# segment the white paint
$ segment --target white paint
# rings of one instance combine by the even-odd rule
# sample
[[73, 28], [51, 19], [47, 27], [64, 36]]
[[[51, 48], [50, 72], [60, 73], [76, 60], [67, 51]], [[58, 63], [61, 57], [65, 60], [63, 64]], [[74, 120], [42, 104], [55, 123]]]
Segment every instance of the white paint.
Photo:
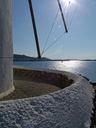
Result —
[[70, 86], [63, 89], [50, 94], [37, 97], [33, 98], [29, 98], [20, 100], [0, 102], [0, 127], [8, 127], [27, 128], [90, 128], [90, 121], [93, 105], [93, 94], [94, 92], [91, 84], [86, 80], [80, 76], [70, 73], [66, 72], [50, 71], [45, 71], [48, 72], [61, 73], [67, 76], [68, 76], [69, 79], [73, 79], [74, 81], [74, 83]]
[[11, 11], [12, 7], [12, 0], [0, 0], [0, 98], [7, 95], [14, 90], [13, 83], [13, 66], [12, 68], [13, 64], [13, 51], [12, 36], [12, 9]]

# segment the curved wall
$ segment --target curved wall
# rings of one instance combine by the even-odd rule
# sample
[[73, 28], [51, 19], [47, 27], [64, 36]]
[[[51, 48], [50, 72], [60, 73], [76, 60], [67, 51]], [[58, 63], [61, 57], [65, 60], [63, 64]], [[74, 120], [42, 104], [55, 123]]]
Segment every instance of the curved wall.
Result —
[[90, 122], [92, 112], [93, 104], [93, 89], [91, 84], [86, 80], [80, 76], [72, 74], [72, 73], [65, 72], [51, 71], [47, 71], [45, 72], [55, 73], [59, 73], [63, 75], [65, 75], [70, 79], [74, 80], [74, 83], [69, 86], [65, 88], [50, 94], [38, 97], [25, 99], [5, 102], [0, 102], [0, 114], [1, 120], [0, 127], [2, 123], [2, 127], [6, 126], [15, 127], [17, 126], [21, 128], [90, 128]]

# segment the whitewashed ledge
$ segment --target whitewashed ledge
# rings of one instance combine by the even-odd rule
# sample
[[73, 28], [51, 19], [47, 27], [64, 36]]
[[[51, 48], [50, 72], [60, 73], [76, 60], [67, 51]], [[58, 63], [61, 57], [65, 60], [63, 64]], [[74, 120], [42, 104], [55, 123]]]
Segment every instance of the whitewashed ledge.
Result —
[[[41, 96], [33, 98], [29, 98], [20, 100], [10, 101], [6, 101], [0, 102], [0, 128], [89, 128], [91, 120], [90, 121], [93, 105], [93, 89], [91, 84], [86, 80], [80, 76], [72, 74], [73, 73], [63, 72], [58, 72], [60, 73], [65, 75], [69, 78], [75, 81], [74, 82], [74, 83], [68, 87], [65, 88], [56, 92]], [[48, 72], [56, 72], [58, 71], [49, 71], [48, 69]]]

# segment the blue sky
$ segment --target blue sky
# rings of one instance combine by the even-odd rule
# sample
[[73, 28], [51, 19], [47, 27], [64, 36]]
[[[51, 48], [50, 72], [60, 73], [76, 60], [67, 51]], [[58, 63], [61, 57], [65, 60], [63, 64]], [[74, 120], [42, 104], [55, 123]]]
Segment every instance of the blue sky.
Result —
[[[96, 0], [76, 0], [77, 5], [76, 3], [72, 5], [67, 8], [66, 9], [63, 2], [62, 4], [63, 12], [66, 13], [67, 11], [66, 17], [66, 21], [69, 28], [69, 33], [65, 34], [58, 40], [56, 44], [47, 51], [46, 52], [43, 56], [56, 59], [71, 59], [69, 58], [76, 59], [90, 59], [96, 58]], [[31, 56], [37, 56], [36, 46], [35, 45], [34, 34], [33, 32], [31, 19], [29, 10], [28, 1], [26, 0], [13, 0], [13, 39], [14, 53], [30, 55]], [[36, 21], [37, 29], [39, 37], [41, 52], [43, 48], [48, 34], [55, 17], [58, 10], [58, 7], [57, 0], [31, 0], [33, 1], [33, 5]], [[60, 13], [59, 13], [52, 32], [48, 41], [46, 48], [51, 44], [64, 32], [64, 28], [61, 17]], [[72, 18], [72, 22], [70, 28], [69, 25]]]

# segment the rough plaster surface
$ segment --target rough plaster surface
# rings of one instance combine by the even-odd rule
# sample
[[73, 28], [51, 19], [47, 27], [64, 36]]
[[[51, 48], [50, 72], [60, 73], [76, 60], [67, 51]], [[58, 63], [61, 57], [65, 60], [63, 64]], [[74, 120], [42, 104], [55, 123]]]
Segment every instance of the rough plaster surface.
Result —
[[12, 2], [11, 0], [0, 0], [0, 95], [1, 93], [0, 98], [5, 95], [6, 95], [11, 92], [12, 92], [14, 88], [13, 87], [13, 70], [12, 72], [13, 68], [12, 70], [13, 62], [12, 62], [13, 60], [13, 56], [12, 45], [13, 47], [12, 42], [12, 14], [11, 10], [12, 6], [11, 3], [12, 5], [11, 1]]
[[0, 127], [5, 128], [89, 128], [90, 126], [90, 120], [93, 106], [93, 102], [92, 100], [93, 96], [93, 92], [92, 85], [90, 85], [88, 81], [87, 81], [83, 78], [81, 76], [77, 76], [73, 74], [65, 72], [61, 72], [61, 73], [66, 75], [70, 78], [74, 80], [74, 84], [66, 88], [50, 94], [38, 97], [25, 99], [13, 101], [10, 101], [0, 102]]

